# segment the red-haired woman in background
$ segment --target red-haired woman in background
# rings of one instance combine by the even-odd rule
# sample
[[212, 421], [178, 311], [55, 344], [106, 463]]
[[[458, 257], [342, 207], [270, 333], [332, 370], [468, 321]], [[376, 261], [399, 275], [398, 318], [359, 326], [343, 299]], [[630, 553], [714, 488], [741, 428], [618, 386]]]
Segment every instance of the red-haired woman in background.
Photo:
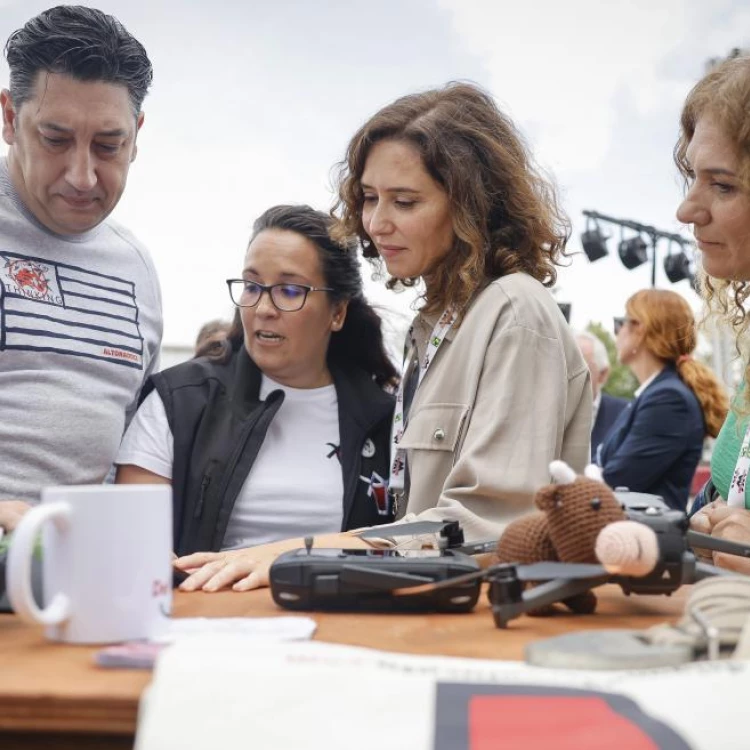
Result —
[[724, 388], [708, 368], [692, 356], [697, 343], [696, 324], [692, 310], [684, 298], [672, 291], [651, 289], [637, 292], [626, 303], [626, 317], [616, 319], [615, 324], [618, 359], [630, 368], [640, 383], [635, 400], [621, 414], [601, 447], [598, 457], [605, 481], [612, 487], [626, 486], [632, 490], [660, 495], [673, 508], [685, 510], [692, 479], [701, 455], [704, 437], [717, 435], [727, 412], [728, 400]]

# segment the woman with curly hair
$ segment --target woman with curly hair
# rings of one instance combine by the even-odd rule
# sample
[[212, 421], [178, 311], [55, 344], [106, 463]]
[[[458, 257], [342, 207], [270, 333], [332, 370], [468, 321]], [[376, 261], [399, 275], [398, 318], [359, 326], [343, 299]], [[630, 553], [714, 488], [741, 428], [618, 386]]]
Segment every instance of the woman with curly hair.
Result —
[[[389, 484], [390, 510], [406, 520], [459, 520], [468, 541], [498, 538], [507, 522], [531, 509], [534, 492], [549, 481], [549, 462], [560, 458], [581, 472], [589, 456], [592, 402], [589, 371], [563, 316], [548, 289], [556, 279], [555, 269], [570, 232], [551, 185], [539, 175], [517, 129], [488, 94], [471, 84], [450, 84], [442, 88], [402, 97], [373, 115], [352, 138], [339, 171], [338, 227], [334, 231], [340, 239], [358, 237], [366, 257], [386, 267], [391, 288], [424, 282], [423, 304], [408, 334], [406, 362], [394, 417]], [[206, 582], [212, 588], [234, 582], [237, 589], [251, 588], [264, 582], [269, 557], [255, 553], [225, 555], [224, 567]], [[341, 538], [341, 546], [366, 546], [367, 541], [349, 536]]]
[[[750, 542], [750, 501], [747, 490], [747, 479], [750, 462], [750, 393], [747, 388], [750, 366], [747, 350], [748, 317], [745, 306], [750, 290], [750, 59], [745, 56], [726, 60], [707, 73], [688, 95], [681, 117], [681, 132], [675, 151], [675, 160], [686, 181], [687, 193], [677, 212], [677, 219], [692, 226], [701, 256], [703, 271], [701, 286], [710, 313], [729, 323], [735, 331], [737, 348], [745, 363], [744, 376], [714, 447], [711, 465], [711, 482], [697, 499], [699, 503], [713, 501], [692, 518], [694, 527], [720, 538]], [[714, 552], [714, 563], [750, 572], [750, 560]]]
[[498, 536], [506, 522], [528, 510], [537, 488], [549, 481], [548, 466], [553, 459], [563, 459], [580, 472], [587, 463], [592, 404], [588, 370], [568, 326], [547, 288], [556, 281], [556, 267], [568, 239], [569, 225], [558, 205], [552, 185], [539, 174], [518, 130], [487, 93], [473, 85], [459, 83], [401, 98], [375, 114], [352, 138], [339, 174], [338, 233], [359, 238], [366, 258], [385, 265], [391, 287], [424, 281], [423, 304], [408, 334], [403, 390], [397, 400], [390, 486], [399, 513], [427, 520], [458, 519], [469, 539]]
[[[531, 509], [536, 489], [550, 481], [549, 463], [560, 458], [581, 472], [589, 458], [592, 400], [589, 372], [567, 323], [548, 289], [556, 279], [555, 267], [563, 253], [570, 227], [558, 206], [553, 187], [537, 172], [520, 134], [487, 93], [472, 84], [450, 84], [442, 88], [400, 98], [371, 117], [352, 138], [339, 171], [338, 239], [358, 237], [366, 257], [386, 266], [391, 287], [424, 281], [423, 304], [408, 334], [406, 362], [394, 418], [389, 485], [392, 511], [405, 520], [459, 520], [468, 541], [498, 538], [507, 522]], [[265, 581], [268, 556], [232, 554], [208, 581], [210, 588], [235, 582], [235, 589], [251, 588]], [[366, 540], [342, 536], [341, 546], [366, 546]]]
[[612, 487], [625, 486], [632, 490], [660, 495], [671, 508], [685, 510], [693, 476], [701, 455], [705, 434], [716, 437], [727, 412], [728, 402], [725, 390], [713, 373], [692, 356], [697, 343], [696, 323], [690, 306], [682, 296], [672, 291], [651, 289], [637, 292], [626, 302], [626, 317], [615, 319], [617, 356], [620, 362], [630, 368], [640, 383], [635, 400], [620, 414], [599, 451], [598, 460], [603, 469], [604, 480]]

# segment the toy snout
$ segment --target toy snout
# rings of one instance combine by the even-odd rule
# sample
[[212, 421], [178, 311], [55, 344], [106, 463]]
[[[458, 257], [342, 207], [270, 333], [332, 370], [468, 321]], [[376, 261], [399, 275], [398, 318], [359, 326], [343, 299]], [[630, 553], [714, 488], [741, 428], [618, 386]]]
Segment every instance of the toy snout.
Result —
[[649, 527], [642, 523], [626, 520], [608, 524], [598, 534], [595, 546], [595, 555], [606, 570], [612, 574], [641, 577], [647, 575], [653, 571], [659, 561], [659, 549], [656, 533]]

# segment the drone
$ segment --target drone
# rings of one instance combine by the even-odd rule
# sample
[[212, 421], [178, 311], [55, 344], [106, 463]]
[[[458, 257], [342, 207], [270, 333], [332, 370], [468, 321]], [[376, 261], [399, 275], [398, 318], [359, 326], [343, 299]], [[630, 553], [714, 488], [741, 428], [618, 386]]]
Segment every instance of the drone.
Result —
[[[670, 595], [680, 587], [714, 576], [735, 576], [740, 574], [698, 560], [693, 547], [750, 558], [750, 546], [719, 539], [689, 529], [689, 521], [685, 512], [670, 509], [659, 496], [615, 490], [615, 496], [622, 504], [628, 519], [648, 527], [655, 535], [657, 549], [648, 573], [641, 575], [621, 574], [615, 566], [547, 561], [525, 564], [501, 563], [473, 573], [442, 581], [393, 589], [391, 593], [397, 597], [415, 596], [476, 580], [489, 583], [488, 596], [497, 628], [507, 628], [510, 622], [521, 615], [567, 599], [608, 583], [618, 584], [625, 594], [655, 594]], [[414, 524], [420, 527], [415, 533], [429, 533], [426, 524]], [[432, 533], [440, 533], [440, 525], [437, 521]], [[450, 536], [454, 540], [458, 537], [454, 528]]]
[[527, 563], [504, 562], [482, 569], [474, 556], [496, 551], [497, 540], [466, 544], [460, 524], [454, 520], [415, 522], [376, 527], [359, 534], [364, 539], [395, 534], [400, 537], [428, 534], [437, 540], [437, 549], [339, 549], [313, 548], [313, 538], [305, 539], [305, 548], [284, 553], [271, 566], [269, 576], [272, 596], [278, 605], [292, 610], [468, 612], [476, 606], [483, 582], [489, 583], [488, 595], [496, 627], [505, 628], [518, 616], [562, 602], [568, 604], [603, 584], [617, 583], [625, 594], [670, 594], [682, 586], [713, 576], [739, 575], [699, 560], [693, 547], [750, 558], [750, 547], [689, 530], [687, 513], [669, 508], [659, 496], [617, 488], [613, 494], [628, 520], [604, 525], [603, 532], [619, 533], [625, 523], [640, 556], [638, 565], [599, 555], [604, 564], [548, 561]]

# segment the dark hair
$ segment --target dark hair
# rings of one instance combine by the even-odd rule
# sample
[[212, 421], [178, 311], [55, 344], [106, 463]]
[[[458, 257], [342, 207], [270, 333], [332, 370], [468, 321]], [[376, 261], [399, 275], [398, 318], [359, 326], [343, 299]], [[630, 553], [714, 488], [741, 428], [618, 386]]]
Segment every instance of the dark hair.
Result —
[[[365, 299], [356, 248], [332, 239], [330, 232], [333, 221], [328, 215], [305, 205], [279, 205], [266, 210], [254, 223], [250, 243], [264, 230], [278, 230], [294, 232], [309, 240], [317, 250], [325, 285], [334, 290], [327, 293], [332, 302], [349, 301], [343, 328], [331, 334], [327, 356], [328, 362], [335, 362], [344, 367], [354, 365], [368, 372], [379, 386], [394, 385], [398, 382], [398, 374], [384, 347], [381, 318]], [[238, 309], [227, 337], [227, 345], [213, 358], [227, 362], [233, 351], [243, 345], [244, 333]]]
[[195, 343], [195, 356], [205, 356], [213, 351], [221, 348], [221, 343], [231, 329], [232, 323], [229, 321], [219, 319], [215, 319], [204, 324], [200, 329], [197, 335]]
[[[569, 237], [569, 222], [559, 207], [553, 185], [536, 170], [525, 143], [510, 119], [499, 110], [492, 97], [480, 88], [468, 83], [451, 83], [442, 88], [405, 96], [380, 110], [364, 124], [351, 140], [344, 160], [338, 167], [339, 198], [333, 212], [341, 220], [335, 231], [336, 237], [359, 236], [366, 259], [379, 257], [361, 222], [363, 195], [361, 179], [370, 150], [377, 142], [390, 139], [406, 142], [418, 150], [428, 173], [448, 194], [456, 240], [453, 249], [431, 273], [435, 281], [425, 298], [425, 311], [439, 311], [449, 306], [461, 308], [484, 281], [521, 270], [550, 287], [557, 280], [555, 267]], [[417, 280], [400, 280], [409, 287]], [[394, 287], [399, 281], [391, 279], [387, 284]]]
[[152, 80], [152, 66], [144, 48], [117, 19], [96, 9], [80, 6], [57, 6], [41, 13], [27, 22], [24, 27], [12, 33], [5, 46], [5, 54], [10, 70], [10, 92], [16, 111], [34, 95], [34, 87], [37, 75], [40, 71], [65, 74], [82, 81], [101, 81], [126, 86], [134, 113], [138, 114]]

